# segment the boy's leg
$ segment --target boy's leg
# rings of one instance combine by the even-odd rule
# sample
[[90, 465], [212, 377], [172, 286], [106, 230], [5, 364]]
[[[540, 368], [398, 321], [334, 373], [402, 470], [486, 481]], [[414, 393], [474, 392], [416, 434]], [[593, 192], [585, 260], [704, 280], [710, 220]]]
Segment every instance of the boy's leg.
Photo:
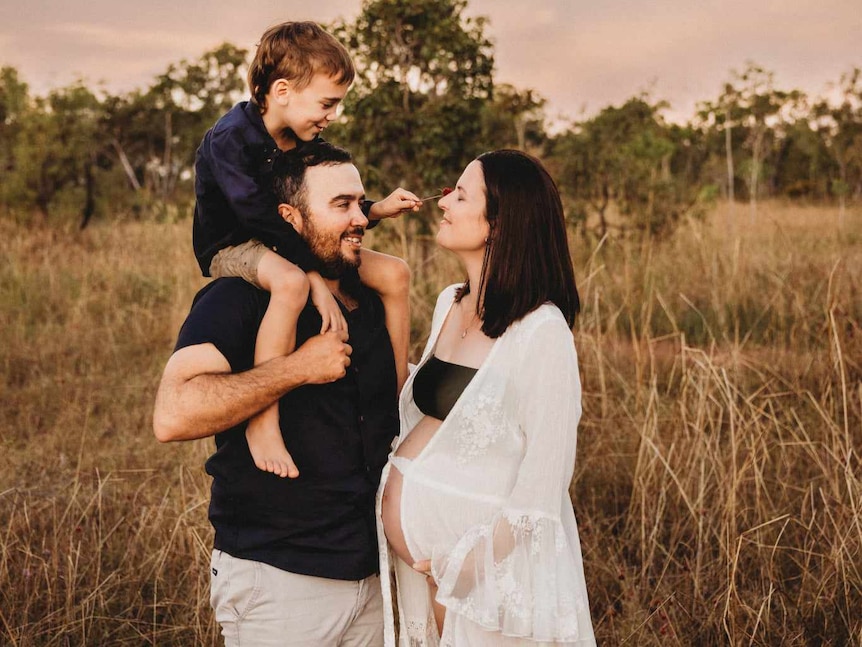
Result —
[[239, 277], [258, 288], [262, 288], [258, 280], [258, 266], [261, 259], [269, 249], [257, 240], [250, 240], [234, 246], [229, 246], [220, 250], [213, 258], [210, 265], [210, 275], [213, 279], [225, 277]]
[[[271, 293], [270, 303], [260, 325], [255, 348], [255, 366], [275, 357], [288, 354], [294, 350], [297, 320], [308, 299], [308, 281], [301, 269], [276, 254], [257, 241], [253, 240], [220, 251], [212, 261], [210, 272], [214, 278], [228, 276], [237, 276], [258, 287]], [[274, 404], [249, 421], [246, 436], [251, 454], [258, 469], [294, 478], [299, 474], [290, 454], [285, 448], [278, 421], [278, 403]]]
[[385, 320], [393, 349], [396, 367], [398, 391], [400, 391], [408, 375], [408, 359], [410, 326], [409, 303], [410, 271], [406, 263], [401, 259], [370, 250], [363, 250], [359, 272], [361, 281], [380, 295], [385, 309]]
[[[271, 293], [270, 302], [259, 328], [255, 348], [255, 366], [277, 357], [289, 354], [295, 349], [297, 319], [308, 301], [308, 279], [301, 269], [268, 249], [260, 259], [257, 269], [257, 279], [261, 287]], [[297, 478], [299, 472], [283, 441], [279, 424], [278, 407], [277, 402], [250, 420], [246, 432], [246, 436], [251, 454], [258, 468], [284, 477]]]

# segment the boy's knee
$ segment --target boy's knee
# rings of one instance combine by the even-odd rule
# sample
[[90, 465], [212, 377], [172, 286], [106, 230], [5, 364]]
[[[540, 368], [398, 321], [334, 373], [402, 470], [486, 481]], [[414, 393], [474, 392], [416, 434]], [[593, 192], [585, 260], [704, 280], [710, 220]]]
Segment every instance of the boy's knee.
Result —
[[286, 271], [279, 273], [273, 287], [273, 292], [287, 297], [293, 299], [300, 300], [304, 302], [307, 298], [310, 289], [308, 277], [301, 269], [296, 266], [291, 265]]
[[406, 294], [409, 290], [411, 278], [411, 271], [408, 264], [404, 260], [399, 258], [392, 257], [386, 264], [386, 272], [388, 281], [392, 288], [392, 292], [401, 294], [402, 293]]
[[280, 263], [267, 273], [267, 281], [268, 285], [264, 285], [273, 295], [282, 298], [305, 301], [309, 291], [309, 283], [307, 275], [297, 266], [283, 259], [279, 259]]

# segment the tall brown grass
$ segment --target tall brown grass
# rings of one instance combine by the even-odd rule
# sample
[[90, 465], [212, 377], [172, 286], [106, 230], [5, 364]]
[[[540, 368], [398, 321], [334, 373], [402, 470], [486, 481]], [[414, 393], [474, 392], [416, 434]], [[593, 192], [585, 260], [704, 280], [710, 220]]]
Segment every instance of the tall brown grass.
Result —
[[[572, 492], [580, 525], [594, 624], [601, 645], [862, 645], [862, 298], [862, 209], [851, 212], [839, 230], [836, 209], [764, 205], [752, 224], [746, 209], [718, 209], [703, 223], [691, 222], [665, 243], [572, 239], [583, 309], [576, 335], [584, 384], [584, 413]], [[0, 353], [2, 408], [0, 430], [0, 642], [4, 645], [165, 645], [218, 644], [218, 634], [208, 606], [208, 479], [201, 468], [213, 441], [160, 446], [150, 432], [150, 412], [158, 377], [195, 290], [202, 284], [191, 257], [188, 223], [102, 225], [81, 233], [0, 222]], [[378, 246], [407, 254], [414, 269], [414, 351], [422, 345], [433, 297], [441, 286], [462, 278], [455, 262], [421, 238], [402, 236], [398, 223], [388, 223], [376, 234]]]

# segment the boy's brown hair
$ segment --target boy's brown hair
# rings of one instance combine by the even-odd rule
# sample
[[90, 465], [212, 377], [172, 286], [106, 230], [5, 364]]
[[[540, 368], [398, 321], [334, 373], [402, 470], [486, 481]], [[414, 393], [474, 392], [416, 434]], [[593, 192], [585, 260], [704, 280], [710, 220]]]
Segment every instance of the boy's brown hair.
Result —
[[355, 76], [355, 69], [349, 54], [344, 46], [315, 22], [287, 22], [271, 27], [262, 35], [248, 72], [248, 82], [253, 102], [262, 108], [266, 109], [266, 96], [273, 82], [282, 78], [288, 80], [298, 91], [307, 86], [316, 73], [323, 72], [335, 78], [339, 84], [351, 84]]

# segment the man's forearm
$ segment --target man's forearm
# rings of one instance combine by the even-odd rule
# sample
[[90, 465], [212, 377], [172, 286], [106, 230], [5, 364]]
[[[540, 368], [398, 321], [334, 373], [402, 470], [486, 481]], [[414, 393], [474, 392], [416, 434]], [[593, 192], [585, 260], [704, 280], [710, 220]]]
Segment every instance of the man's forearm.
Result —
[[154, 428], [158, 439], [162, 441], [188, 440], [210, 436], [225, 430], [247, 420], [276, 401], [283, 395], [307, 382], [307, 374], [293, 356], [276, 358], [242, 373], [207, 373], [186, 377], [181, 374], [171, 378], [166, 369], [166, 377], [159, 389], [154, 416]]
[[346, 343], [347, 332], [339, 331], [318, 335], [308, 340], [291, 355], [277, 357], [242, 373], [232, 373], [228, 361], [211, 343], [179, 349], [168, 361], [158, 390], [153, 418], [153, 427], [157, 439], [163, 442], [201, 438], [213, 435], [247, 420], [273, 403], [286, 393], [305, 384], [322, 384], [344, 377], [352, 348]]

